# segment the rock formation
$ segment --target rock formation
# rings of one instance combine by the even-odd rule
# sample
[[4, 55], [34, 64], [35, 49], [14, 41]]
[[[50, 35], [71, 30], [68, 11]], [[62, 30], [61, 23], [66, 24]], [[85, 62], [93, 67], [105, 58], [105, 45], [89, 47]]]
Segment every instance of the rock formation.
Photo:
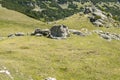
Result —
[[69, 35], [69, 30], [67, 26], [63, 25], [57, 25], [53, 26], [50, 30], [50, 37], [53, 38], [65, 38], [69, 37], [70, 33]]

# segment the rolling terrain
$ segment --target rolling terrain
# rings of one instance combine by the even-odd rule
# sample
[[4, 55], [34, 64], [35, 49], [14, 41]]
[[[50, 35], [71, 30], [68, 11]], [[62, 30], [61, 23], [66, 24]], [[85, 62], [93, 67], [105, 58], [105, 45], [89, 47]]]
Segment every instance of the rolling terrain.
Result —
[[71, 29], [75, 29], [80, 30], [83, 28], [87, 28], [89, 31], [96, 30], [101, 30], [120, 34], [120, 28], [111, 27], [111, 28], [100, 27], [96, 27], [91, 23], [90, 22], [86, 16], [80, 16], [79, 14], [75, 14], [71, 16], [64, 19], [63, 19], [48, 23], [49, 24], [34, 19], [27, 16], [18, 12], [1, 7], [0, 8], [0, 37], [4, 37], [4, 39], [0, 40], [0, 71], [3, 70], [7, 70], [10, 72], [10, 76], [4, 73], [0, 73], [0, 80], [43, 80], [48, 77], [54, 77], [58, 80], [119, 80], [120, 78], [120, 46], [120, 41], [116, 40], [108, 41], [100, 37], [96, 34], [94, 33], [91, 35], [83, 37], [75, 35], [71, 35], [69, 38], [61, 40], [51, 39], [45, 37], [25, 36], [21, 37], [7, 38], [7, 36], [11, 33], [19, 32], [30, 33], [36, 28], [43, 28], [41, 29], [49, 28], [56, 24], [63, 24], [67, 26]]

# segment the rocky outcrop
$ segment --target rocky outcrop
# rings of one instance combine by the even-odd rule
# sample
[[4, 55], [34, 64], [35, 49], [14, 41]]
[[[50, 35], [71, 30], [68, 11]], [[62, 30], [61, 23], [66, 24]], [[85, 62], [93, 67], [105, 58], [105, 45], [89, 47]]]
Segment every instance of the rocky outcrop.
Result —
[[57, 38], [61, 38], [61, 39], [69, 37], [70, 33], [69, 35], [69, 30], [67, 26], [63, 25], [57, 25], [53, 26], [50, 30], [50, 38], [54, 38], [52, 39]]
[[101, 30], [94, 30], [93, 32], [97, 33], [98, 35], [104, 39], [109, 40], [107, 41], [116, 40], [120, 40], [120, 34], [115, 33], [105, 32]]
[[[49, 29], [51, 30], [47, 29], [40, 29], [38, 28], [33, 31], [30, 35], [33, 36], [38, 36], [36, 37], [40, 36], [44, 36], [48, 38], [55, 39], [65, 39], [69, 37], [70, 35], [71, 34], [85, 37], [86, 36], [92, 35], [94, 33], [98, 34], [100, 37], [109, 41], [114, 40], [120, 40], [120, 34], [115, 33], [105, 32], [101, 30], [96, 30], [90, 31], [86, 28], [82, 28], [81, 30], [70, 29], [69, 30], [67, 26], [63, 25], [56, 25], [51, 28]], [[14, 34], [10, 34], [9, 33], [8, 38], [12, 38], [16, 36], [25, 36], [25, 34], [23, 32], [19, 32]], [[0, 40], [4, 39], [2, 38], [4, 37], [0, 37]], [[28, 36], [27, 34], [26, 36]]]
[[94, 24], [92, 25], [94, 25], [98, 27], [107, 27], [107, 28], [115, 26], [113, 27], [119, 27], [120, 24], [116, 21], [114, 20], [112, 14], [104, 12], [100, 10], [94, 6], [92, 7], [85, 7], [84, 14], [87, 14], [89, 19], [90, 19], [90, 22]]

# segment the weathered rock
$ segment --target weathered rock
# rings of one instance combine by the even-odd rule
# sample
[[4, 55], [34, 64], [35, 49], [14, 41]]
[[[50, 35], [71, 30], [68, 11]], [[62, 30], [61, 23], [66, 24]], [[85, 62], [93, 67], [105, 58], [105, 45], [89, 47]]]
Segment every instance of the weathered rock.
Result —
[[94, 18], [94, 16], [89, 16], [88, 18], [90, 19], [90, 23], [91, 21], [92, 23], [96, 21], [97, 19]]
[[104, 34], [100, 34], [101, 37], [107, 40], [111, 41], [111, 37], [108, 35]]
[[92, 10], [93, 12], [92, 7], [85, 7], [84, 14], [87, 14], [92, 12]]
[[35, 30], [35, 31], [31, 33], [32, 36], [36, 35], [40, 35], [40, 33], [42, 37], [42, 35], [45, 36], [49, 36], [50, 35], [50, 31], [47, 29], [42, 30], [38, 28], [36, 29]]
[[25, 33], [21, 32], [17, 32], [19, 33], [15, 33], [15, 36], [25, 36]]
[[96, 21], [92, 23], [98, 27], [103, 27], [104, 26], [101, 22], [97, 21]]
[[84, 15], [85, 14], [87, 14], [88, 18], [89, 18], [91, 23], [93, 23], [93, 25], [101, 27], [102, 26], [106, 27], [107, 28], [115, 26], [113, 27], [119, 27], [120, 25], [120, 24], [117, 24], [120, 22], [116, 23], [116, 22], [113, 18], [112, 14], [104, 12], [100, 10], [94, 6], [92, 7], [85, 7]]
[[7, 37], [9, 38], [14, 37], [15, 37], [15, 34], [9, 34]]
[[96, 33], [101, 37], [105, 39], [110, 41], [113, 40], [120, 40], [120, 34], [107, 32], [103, 32], [102, 30], [93, 30], [94, 33]]
[[69, 31], [73, 34], [81, 36], [86, 36], [85, 33], [82, 32], [78, 30], [70, 29]]
[[32, 35], [35, 35], [39, 33], [41, 33], [41, 29], [37, 28], [38, 29], [34, 29], [36, 30], [30, 34]]
[[63, 25], [55, 25], [57, 26], [53, 26], [50, 30], [50, 37], [53, 38], [67, 38], [70, 34], [69, 35], [69, 30], [67, 26]]
[[42, 34], [38, 33], [34, 35], [38, 37], [43, 36]]
[[56, 78], [53, 78], [49, 77], [44, 80], [56, 80]]
[[49, 36], [50, 34], [50, 30], [48, 29], [43, 29], [41, 32], [42, 35], [45, 36]]
[[101, 30], [93, 30], [93, 32], [99, 34], [104, 32]]
[[104, 19], [102, 20], [107, 19], [107, 16], [105, 15], [101, 12], [93, 12], [92, 15], [99, 19]]

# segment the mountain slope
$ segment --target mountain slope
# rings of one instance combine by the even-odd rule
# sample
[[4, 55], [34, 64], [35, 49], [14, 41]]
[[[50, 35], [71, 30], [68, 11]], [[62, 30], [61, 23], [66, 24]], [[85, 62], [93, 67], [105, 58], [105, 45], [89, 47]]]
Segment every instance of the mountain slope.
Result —
[[[0, 76], [0, 80], [43, 80], [48, 77], [54, 77], [58, 80], [119, 80], [120, 76], [120, 50], [119, 45], [120, 47], [120, 42], [116, 40], [113, 40], [110, 42], [103, 39], [96, 34], [92, 33], [94, 34], [87, 36], [83, 37], [74, 35], [72, 35], [68, 38], [63, 40], [58, 40], [50, 39], [45, 37], [25, 36], [21, 37], [7, 38], [6, 36], [10, 33], [18, 32], [21, 31], [27, 33], [27, 32], [31, 32], [37, 27], [44, 28], [48, 28], [52, 25], [57, 24], [64, 24], [68, 26], [69, 28], [74, 29], [81, 30], [82, 28], [86, 28], [90, 31], [97, 29], [100, 30], [112, 32], [119, 33], [120, 29], [118, 28], [111, 27], [107, 29], [107, 28], [102, 27], [104, 28], [94, 27], [89, 21], [87, 17], [88, 16], [81, 16], [78, 14], [76, 14], [67, 18], [52, 22], [48, 24], [35, 20], [24, 15], [18, 12], [10, 10], [4, 8], [0, 8], [0, 36], [5, 36], [5, 39], [0, 40]], [[4, 69], [9, 74], [3, 73], [1, 73]]]
[[25, 15], [15, 11], [6, 9], [7, 8], [0, 7], [0, 36], [4, 36], [3, 35], [5, 36], [11, 33], [19, 32], [32, 31], [33, 29], [38, 27], [43, 28], [48, 27], [47, 24], [46, 24], [42, 22], [31, 18]]
[[[85, 6], [88, 6], [93, 5], [97, 6], [101, 9], [103, 10], [104, 8], [104, 11], [112, 13], [116, 18], [117, 16], [117, 20], [120, 20], [119, 14], [120, 10], [120, 8], [118, 8], [120, 4], [118, 1], [119, 0], [100, 0], [102, 1], [96, 0], [4, 0], [0, 1], [1, 5], [9, 9], [15, 10], [23, 13], [29, 16], [42, 21], [52, 21], [65, 18], [66, 17], [70, 16], [83, 10]], [[106, 4], [105, 6], [101, 6], [101, 3], [105, 3]], [[112, 4], [115, 6], [108, 5], [108, 3]], [[116, 9], [116, 4], [118, 4], [118, 6]], [[116, 12], [111, 12], [114, 11]], [[107, 6], [107, 10], [106, 8]]]

